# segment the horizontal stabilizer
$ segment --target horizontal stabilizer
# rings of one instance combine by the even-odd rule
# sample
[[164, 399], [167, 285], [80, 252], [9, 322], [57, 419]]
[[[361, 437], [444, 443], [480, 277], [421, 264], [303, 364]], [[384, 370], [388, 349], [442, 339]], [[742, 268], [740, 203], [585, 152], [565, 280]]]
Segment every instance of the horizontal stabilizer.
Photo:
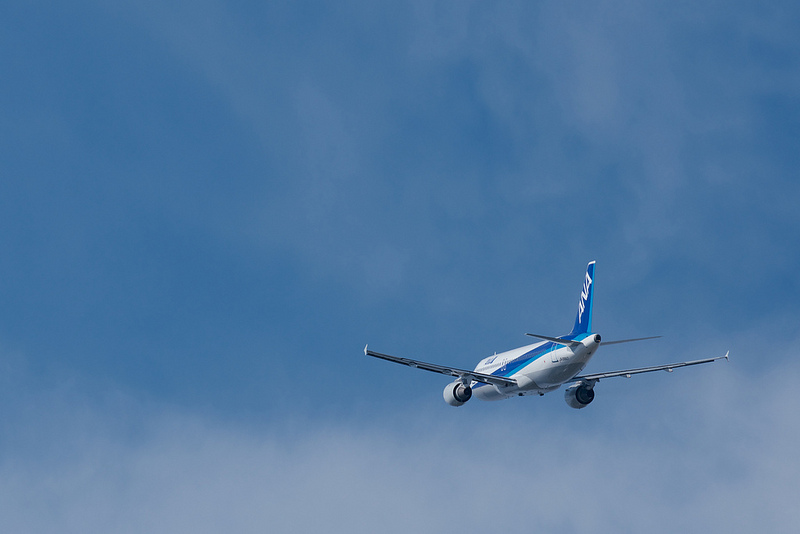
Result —
[[654, 339], [660, 338], [663, 336], [652, 336], [648, 337], [638, 338], [621, 340], [609, 341], [604, 341], [601, 345], [609, 345], [626, 343], [638, 341]]
[[531, 333], [526, 333], [527, 336], [529, 336], [541, 339], [568, 346], [580, 345], [581, 343], [577, 341], [563, 338], [545, 336]]

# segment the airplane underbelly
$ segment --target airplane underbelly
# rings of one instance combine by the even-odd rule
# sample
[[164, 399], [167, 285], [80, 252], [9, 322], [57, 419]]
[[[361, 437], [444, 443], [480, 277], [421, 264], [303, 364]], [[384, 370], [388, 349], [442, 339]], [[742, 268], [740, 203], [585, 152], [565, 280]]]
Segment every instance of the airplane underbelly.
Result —
[[502, 390], [492, 385], [486, 384], [478, 384], [473, 386], [473, 395], [481, 400], [490, 401], [505, 399], [516, 394], [517, 387], [506, 388]]
[[579, 361], [573, 361], [571, 362], [563, 362], [540, 369], [530, 375], [530, 378], [543, 389], [549, 389], [559, 386], [580, 372], [587, 364]]
[[557, 365], [540, 371], [533, 377], [534, 381], [542, 386], [550, 386], [562, 384], [573, 377], [582, 370], [585, 365], [583, 362], [572, 362], [561, 365]]

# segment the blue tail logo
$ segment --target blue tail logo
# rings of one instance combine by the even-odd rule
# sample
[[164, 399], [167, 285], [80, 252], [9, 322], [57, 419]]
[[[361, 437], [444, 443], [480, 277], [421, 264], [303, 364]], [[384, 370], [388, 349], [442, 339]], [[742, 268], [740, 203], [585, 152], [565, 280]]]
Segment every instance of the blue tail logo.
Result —
[[591, 330], [593, 289], [593, 281], [594, 277], [595, 261], [591, 261], [588, 265], [579, 301], [578, 310], [574, 327], [571, 334], [578, 334], [587, 333]]

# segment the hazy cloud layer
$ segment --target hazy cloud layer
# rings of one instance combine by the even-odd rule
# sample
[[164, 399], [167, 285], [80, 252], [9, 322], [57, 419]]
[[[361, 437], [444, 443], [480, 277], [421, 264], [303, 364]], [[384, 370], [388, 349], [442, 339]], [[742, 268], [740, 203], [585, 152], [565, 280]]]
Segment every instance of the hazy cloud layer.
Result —
[[[710, 530], [792, 532], [798, 520], [795, 481], [800, 469], [793, 447], [800, 436], [790, 385], [800, 377], [797, 365], [753, 379], [731, 365], [714, 369], [701, 384], [685, 371], [654, 381], [649, 398], [633, 399], [627, 394], [579, 412], [550, 402], [551, 417], [510, 415], [499, 407], [492, 412], [473, 411], [467, 425], [439, 418], [392, 413], [371, 421], [283, 426], [280, 430], [266, 426], [248, 428], [106, 392], [93, 400], [71, 384], [47, 391], [10, 388], [22, 409], [7, 411], [0, 462], [1, 527], [6, 531], [59, 532], [261, 532], [268, 530], [359, 532], [438, 532], [454, 525], [472, 530], [508, 527], [580, 532], [589, 529], [601, 532], [702, 532]], [[531, 404], [545, 399], [524, 399]]]

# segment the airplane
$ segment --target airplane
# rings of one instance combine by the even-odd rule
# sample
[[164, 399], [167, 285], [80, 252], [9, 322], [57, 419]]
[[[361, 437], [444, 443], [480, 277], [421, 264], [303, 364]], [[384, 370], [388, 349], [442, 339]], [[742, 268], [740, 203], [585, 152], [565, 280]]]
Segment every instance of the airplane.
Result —
[[[563, 384], [572, 383], [564, 391], [565, 401], [571, 408], [582, 409], [591, 403], [595, 396], [594, 387], [599, 380], [615, 377], [630, 377], [637, 374], [659, 371], [671, 372], [677, 368], [709, 363], [722, 359], [729, 360], [729, 351], [723, 356], [655, 366], [600, 373], [580, 374], [601, 344], [601, 335], [592, 332], [592, 314], [595, 261], [588, 263], [579, 299], [578, 310], [573, 329], [569, 334], [559, 337], [553, 337], [536, 334], [525, 334], [542, 341], [488, 357], [480, 361], [472, 371], [451, 367], [380, 353], [364, 348], [365, 355], [405, 365], [411, 367], [457, 377], [455, 381], [445, 387], [443, 393], [444, 400], [451, 406], [462, 406], [474, 396], [485, 401], [500, 400], [518, 396], [540, 395], [559, 389]], [[658, 338], [662, 336], [649, 337], [602, 342], [603, 346]]]

